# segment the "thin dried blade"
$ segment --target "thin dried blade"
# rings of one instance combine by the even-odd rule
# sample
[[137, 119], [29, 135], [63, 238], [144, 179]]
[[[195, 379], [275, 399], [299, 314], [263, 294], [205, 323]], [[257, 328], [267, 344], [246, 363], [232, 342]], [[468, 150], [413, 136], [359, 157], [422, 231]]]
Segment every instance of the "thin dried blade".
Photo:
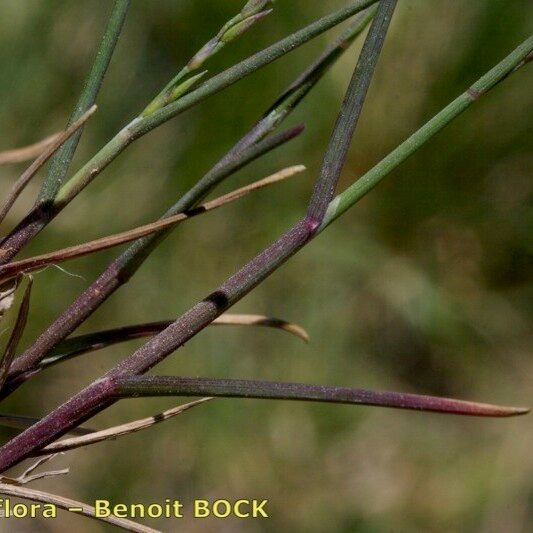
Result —
[[38, 480], [51, 477], [55, 477], [70, 474], [70, 469], [68, 468], [46, 471], [23, 477], [16, 478], [22, 486]]
[[55, 137], [52, 141], [46, 148], [35, 160], [21, 175], [16, 181], [4, 201], [0, 206], [0, 223], [3, 221], [12, 206], [31, 180], [41, 168], [72, 135], [77, 132], [93, 114], [98, 106], [94, 105], [75, 122], [65, 130]]
[[212, 399], [207, 397], [178, 406], [149, 417], [95, 432], [89, 435], [60, 440], [49, 445], [37, 453], [37, 455], [63, 452], [77, 448], [105, 441], [110, 440], [146, 429], [176, 416], [192, 408], [200, 405]]
[[43, 153], [47, 148], [55, 142], [61, 133], [62, 132], [58, 132], [49, 136], [48, 136], [42, 140], [30, 145], [20, 148], [7, 150], [0, 152], [0, 165], [19, 163], [21, 162], [28, 161], [37, 157]]
[[18, 312], [16, 320], [9, 340], [5, 351], [0, 361], [0, 390], [1, 390], [6, 380], [9, 369], [16, 353], [17, 348], [25, 328], [27, 320], [29, 309], [32, 285], [33, 285], [33, 280], [29, 278]]
[[306, 342], [309, 342], [309, 335], [305, 329], [300, 325], [276, 318], [263, 315], [249, 314], [234, 314], [228, 313], [220, 316], [211, 323], [214, 325], [232, 325], [255, 326], [260, 326], [279, 329], [292, 334]]
[[[170, 320], [122, 327], [91, 333], [70, 338], [63, 341], [53, 350], [51, 355], [41, 361], [39, 368], [43, 369], [68, 359], [90, 352], [102, 349], [112, 345], [140, 338], [152, 336], [167, 328], [174, 321]], [[222, 315], [213, 321], [212, 325], [235, 325], [268, 327], [282, 330], [292, 334], [307, 342], [310, 337], [304, 328], [297, 324], [280, 319], [257, 314], [227, 314]]]
[[22, 273], [34, 272], [50, 265], [55, 264], [94, 253], [127, 243], [140, 238], [169, 228], [201, 214], [217, 209], [228, 203], [235, 201], [251, 193], [279, 182], [283, 181], [304, 171], [306, 166], [300, 165], [293, 165], [264, 178], [229, 193], [183, 213], [161, 219], [161, 220], [126, 231], [52, 252], [13, 262], [0, 266], [0, 281], [10, 279]]
[[40, 467], [56, 457], [58, 454], [54, 453], [54, 454], [47, 455], [40, 458], [29, 466], [22, 474], [15, 479], [20, 485], [24, 485], [40, 479], [62, 475], [65, 475], [69, 473], [69, 468], [33, 473]]
[[0, 321], [1, 321], [6, 312], [10, 309], [14, 302], [15, 294], [17, 288], [19, 284], [20, 278], [18, 277], [0, 284]]

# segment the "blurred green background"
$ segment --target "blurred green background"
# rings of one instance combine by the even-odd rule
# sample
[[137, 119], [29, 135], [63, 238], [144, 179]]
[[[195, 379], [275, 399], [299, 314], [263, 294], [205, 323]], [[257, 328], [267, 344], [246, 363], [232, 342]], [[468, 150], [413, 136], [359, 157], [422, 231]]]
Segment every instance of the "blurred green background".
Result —
[[[372, 193], [238, 305], [234, 311], [269, 314], [302, 324], [312, 336], [309, 345], [273, 329], [209, 328], [156, 369], [158, 373], [298, 381], [436, 394], [504, 404], [532, 405], [531, 312], [531, 164], [532, 70], [526, 67], [480, 101], [397, 170]], [[52, 463], [55, 468], [70, 466], [71, 475], [33, 485], [86, 501], [101, 498], [133, 503], [177, 499], [269, 498], [270, 520], [211, 520], [151, 521], [165, 531], [302, 531], [317, 532], [446, 531], [523, 532], [533, 529], [532, 416], [505, 420], [471, 419], [381, 409], [247, 400], [216, 400], [148, 431], [62, 456]], [[359, 41], [318, 86], [288, 122], [308, 124], [304, 136], [244, 170], [219, 189], [228, 190], [291, 164], [306, 163], [307, 173], [182, 226], [156, 251], [140, 272], [84, 325], [82, 331], [179, 316], [302, 215], [341, 99], [354, 64]], [[533, 11], [526, 0], [402, 0], [399, 4], [340, 185], [347, 186], [523, 40], [532, 29]], [[337, 28], [189, 111], [132, 145], [24, 251], [27, 256], [119, 231], [155, 219], [233, 144], [337, 32]], [[0, 151], [34, 142], [63, 126], [77, 98], [111, 5], [109, 0], [1, 0], [0, 5]], [[187, 59], [241, 7], [242, 0], [135, 0], [99, 99], [99, 111], [86, 130], [72, 169], [77, 168], [149, 101]], [[40, 416], [132, 351], [139, 342], [101, 351], [48, 371], [4, 403], [1, 411]], [[36, 275], [30, 323], [23, 341], [27, 345], [99, 274], [117, 252], [111, 251], [65, 264], [74, 277], [52, 268]], [[339, 6], [342, 0], [277, 0], [273, 14], [207, 64], [213, 74]], [[103, 427], [157, 412], [175, 403], [168, 399], [123, 401], [90, 422], [91, 427]], [[90, 520], [62, 513], [60, 520], [0, 522], [1, 531], [100, 531], [106, 529]], [[13, 226], [29, 208], [41, 182], [38, 177], [14, 208], [5, 228]], [[7, 190], [24, 166], [0, 167], [2, 191]], [[4, 440], [14, 434], [2, 429]]]

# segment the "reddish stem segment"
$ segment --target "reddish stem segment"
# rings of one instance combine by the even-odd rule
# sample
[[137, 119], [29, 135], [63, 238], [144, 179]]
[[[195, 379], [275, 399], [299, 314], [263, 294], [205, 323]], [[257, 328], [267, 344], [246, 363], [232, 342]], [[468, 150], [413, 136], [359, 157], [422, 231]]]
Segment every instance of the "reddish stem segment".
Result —
[[307, 401], [338, 403], [375, 406], [470, 416], [495, 417], [506, 417], [522, 415], [530, 411], [526, 408], [508, 407], [432, 396], [386, 391], [379, 391], [322, 385], [295, 383], [232, 379], [200, 378], [165, 376], [138, 376], [127, 378], [120, 378], [113, 382], [117, 397], [123, 398], [159, 396], [186, 396], [246, 398]]

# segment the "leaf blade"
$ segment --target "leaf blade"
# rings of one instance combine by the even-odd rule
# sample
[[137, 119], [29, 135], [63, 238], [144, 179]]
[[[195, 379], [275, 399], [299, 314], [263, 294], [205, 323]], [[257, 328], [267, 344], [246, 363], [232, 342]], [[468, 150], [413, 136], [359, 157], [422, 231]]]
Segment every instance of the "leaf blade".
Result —
[[469, 416], [492, 417], [507, 417], [527, 414], [530, 408], [510, 407], [423, 395], [320, 385], [252, 380], [179, 377], [165, 376], [113, 377], [115, 394], [117, 398], [148, 396], [203, 396], [308, 401], [384, 407]]
[[28, 316], [33, 279], [29, 278], [17, 315], [5, 352], [4, 352], [0, 361], [0, 390], [3, 388], [12, 362], [15, 356], [17, 348], [25, 328]]

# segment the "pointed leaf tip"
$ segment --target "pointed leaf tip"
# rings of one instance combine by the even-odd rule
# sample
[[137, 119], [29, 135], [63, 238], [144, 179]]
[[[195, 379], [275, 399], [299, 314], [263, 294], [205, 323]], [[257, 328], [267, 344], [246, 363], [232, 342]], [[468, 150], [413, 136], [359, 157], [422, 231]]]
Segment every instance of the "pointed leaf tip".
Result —
[[222, 36], [220, 40], [225, 43], [227, 43], [241, 36], [260, 20], [268, 15], [272, 12], [272, 8], [258, 13], [247, 18], [236, 24], [227, 30]]
[[300, 325], [283, 320], [262, 315], [240, 314], [224, 314], [213, 321], [213, 325], [230, 325], [253, 326], [259, 326], [280, 329], [294, 335], [304, 341], [309, 342], [310, 337], [306, 330], [302, 327]]

